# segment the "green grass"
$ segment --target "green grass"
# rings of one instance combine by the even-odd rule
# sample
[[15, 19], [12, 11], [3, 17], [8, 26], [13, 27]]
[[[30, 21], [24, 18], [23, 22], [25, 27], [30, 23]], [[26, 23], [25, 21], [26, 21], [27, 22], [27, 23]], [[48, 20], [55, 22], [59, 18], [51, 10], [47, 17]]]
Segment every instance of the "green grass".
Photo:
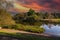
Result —
[[17, 24], [17, 26], [18, 28], [16, 29], [21, 30], [30, 32], [39, 33], [43, 33], [45, 31], [42, 27], [41, 29], [40, 26], [36, 26], [26, 25]]
[[11, 29], [19, 30], [31, 32], [38, 33], [43, 33], [45, 31], [42, 27], [41, 29], [40, 26], [29, 25], [17, 24], [16, 25], [8, 26], [10, 25], [6, 26], [2, 26], [2, 28]]
[[0, 35], [7, 36], [13, 38], [21, 39], [26, 40], [57, 40], [59, 39], [52, 38], [41, 36], [33, 35], [29, 34], [25, 34], [17, 33], [8, 33], [0, 32]]
[[53, 23], [58, 23], [56, 24], [60, 23], [60, 19], [41, 19], [41, 21], [45, 21]]
[[0, 37], [3, 36], [5, 37], [6, 36], [13, 38], [16, 38], [20, 40], [20, 39], [25, 40], [59, 40], [55, 38], [51, 38], [46, 36], [47, 37], [38, 35], [33, 34], [35, 35], [31, 34], [19, 33], [6, 31], [2, 30], [0, 30], [0, 34], [1, 36]]

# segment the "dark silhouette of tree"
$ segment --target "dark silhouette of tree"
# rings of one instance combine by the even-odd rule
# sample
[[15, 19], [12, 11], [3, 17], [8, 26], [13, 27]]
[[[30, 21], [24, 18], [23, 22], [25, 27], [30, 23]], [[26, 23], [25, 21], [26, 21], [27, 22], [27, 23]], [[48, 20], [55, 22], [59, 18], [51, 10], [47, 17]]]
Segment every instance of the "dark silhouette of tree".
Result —
[[35, 20], [34, 17], [27, 17], [26, 22], [31, 25], [34, 25]]
[[30, 16], [34, 14], [36, 12], [34, 10], [30, 9], [27, 13], [28, 16]]

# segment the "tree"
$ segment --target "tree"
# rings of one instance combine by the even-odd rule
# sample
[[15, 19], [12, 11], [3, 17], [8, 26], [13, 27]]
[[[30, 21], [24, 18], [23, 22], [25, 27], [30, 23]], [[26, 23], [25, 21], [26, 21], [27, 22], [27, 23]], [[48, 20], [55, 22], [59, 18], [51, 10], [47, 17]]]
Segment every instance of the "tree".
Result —
[[11, 15], [10, 15], [8, 11], [7, 13], [7, 9], [12, 5], [11, 3], [6, 1], [7, 0], [0, 0], [0, 25], [15, 25], [15, 21], [13, 20]]
[[30, 16], [34, 14], [36, 12], [34, 10], [30, 9], [27, 13], [28, 16]]
[[15, 25], [15, 21], [13, 20], [11, 15], [9, 14], [10, 13], [3, 9], [0, 9], [0, 25]]
[[13, 1], [1, 0], [0, 1], [0, 9], [6, 9], [6, 10], [13, 6]]
[[24, 14], [18, 13], [20, 14], [16, 14], [13, 18], [16, 22], [17, 23], [23, 23], [24, 18]]
[[42, 16], [43, 16], [43, 19], [53, 19], [54, 17], [52, 14], [52, 13], [45, 12]]
[[23, 13], [22, 15], [22, 13], [16, 14], [14, 17], [15, 22], [16, 20], [16, 23], [23, 23], [34, 24], [35, 18], [34, 19], [35, 16], [34, 15], [35, 11], [31, 9], [26, 13], [28, 14]]
[[26, 20], [27, 23], [31, 25], [34, 25], [35, 21], [34, 17], [27, 17]]
[[54, 19], [54, 15], [53, 17], [52, 13], [48, 13], [48, 19]]

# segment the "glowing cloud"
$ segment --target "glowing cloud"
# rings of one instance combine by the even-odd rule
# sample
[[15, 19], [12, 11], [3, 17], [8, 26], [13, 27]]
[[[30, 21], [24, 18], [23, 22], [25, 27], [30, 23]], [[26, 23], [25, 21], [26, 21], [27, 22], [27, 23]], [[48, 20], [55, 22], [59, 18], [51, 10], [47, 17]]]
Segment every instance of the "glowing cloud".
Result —
[[18, 3], [14, 3], [14, 10], [15, 8], [18, 12], [18, 9], [20, 11], [24, 11], [24, 12], [29, 10], [29, 8], [24, 7]]
[[60, 0], [16, 0], [16, 2], [14, 4], [14, 8], [17, 9], [25, 11], [28, 11], [30, 8], [35, 10], [38, 11], [44, 10], [45, 11], [53, 11], [57, 10], [55, 11], [60, 11]]

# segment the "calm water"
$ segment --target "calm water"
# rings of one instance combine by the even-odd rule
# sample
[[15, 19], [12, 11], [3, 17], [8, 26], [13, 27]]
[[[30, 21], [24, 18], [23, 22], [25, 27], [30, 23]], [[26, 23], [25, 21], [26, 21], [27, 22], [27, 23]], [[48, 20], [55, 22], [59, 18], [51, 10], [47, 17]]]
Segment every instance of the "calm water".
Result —
[[57, 25], [50, 24], [50, 25], [43, 24], [41, 27], [43, 27], [45, 30], [44, 34], [45, 33], [56, 36], [60, 36], [60, 25], [57, 24]]

